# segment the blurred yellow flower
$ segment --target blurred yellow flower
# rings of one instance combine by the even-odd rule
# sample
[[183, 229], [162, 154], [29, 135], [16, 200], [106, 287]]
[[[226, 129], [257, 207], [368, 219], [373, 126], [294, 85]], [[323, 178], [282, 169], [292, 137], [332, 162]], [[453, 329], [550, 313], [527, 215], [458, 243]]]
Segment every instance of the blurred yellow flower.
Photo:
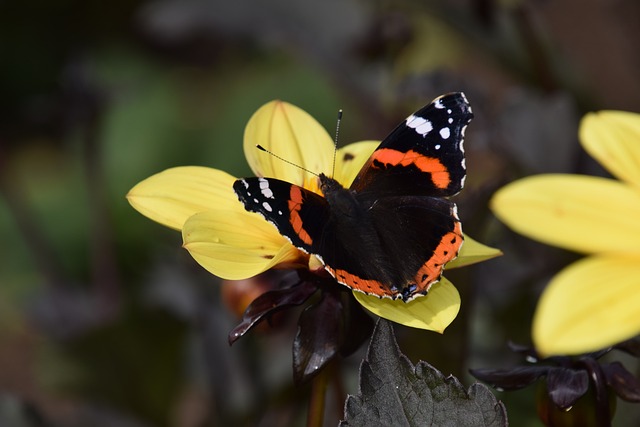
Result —
[[558, 174], [529, 177], [505, 186], [494, 195], [491, 208], [501, 220], [515, 231], [542, 242], [591, 255], [568, 266], [553, 278], [541, 297], [533, 320], [532, 335], [537, 350], [543, 355], [576, 354], [594, 351], [640, 334], [640, 114], [615, 111], [586, 114], [580, 125], [580, 140], [585, 150], [605, 167], [617, 180], [596, 177]]
[[[145, 216], [166, 226], [182, 231], [184, 246], [198, 263], [213, 274], [224, 279], [237, 280], [249, 278], [273, 268], [322, 268], [319, 262], [291, 245], [274, 227], [257, 214], [246, 211], [231, 187], [236, 178], [222, 171], [205, 167], [188, 166], [169, 169], [145, 179], [130, 190], [127, 197], [131, 205]], [[314, 172], [331, 174], [335, 146], [330, 136], [318, 122], [301, 109], [282, 101], [272, 101], [261, 107], [250, 119], [244, 132], [244, 152], [254, 175], [278, 178], [318, 192], [317, 177], [256, 149], [257, 143], [272, 152], [285, 154], [288, 161]], [[427, 297], [417, 298], [408, 303], [377, 298], [354, 291], [354, 296], [365, 307], [377, 315], [408, 326], [442, 332], [453, 320], [459, 311], [460, 297], [454, 286], [444, 278], [431, 288]], [[334, 178], [347, 187], [379, 143], [375, 141], [363, 141], [340, 148], [337, 153]], [[453, 267], [471, 264], [500, 255], [499, 251], [487, 247], [467, 237], [457, 260], [449, 264]]]

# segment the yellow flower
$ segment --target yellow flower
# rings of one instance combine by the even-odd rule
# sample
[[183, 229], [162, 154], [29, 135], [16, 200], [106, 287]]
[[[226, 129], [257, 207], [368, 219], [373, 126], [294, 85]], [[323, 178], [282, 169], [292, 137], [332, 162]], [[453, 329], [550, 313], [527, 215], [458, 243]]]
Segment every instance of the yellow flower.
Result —
[[[198, 263], [213, 274], [224, 279], [235, 280], [245, 279], [274, 268], [320, 268], [318, 261], [295, 248], [274, 227], [257, 214], [246, 211], [231, 187], [236, 178], [222, 171], [205, 167], [188, 166], [169, 169], [148, 178], [133, 187], [127, 197], [132, 206], [144, 215], [166, 226], [182, 231], [184, 246]], [[313, 172], [331, 175], [334, 156], [334, 144], [326, 130], [306, 112], [290, 104], [279, 101], [273, 101], [261, 107], [250, 119], [244, 132], [244, 150], [248, 163], [256, 176], [275, 177], [318, 192], [317, 177], [256, 149], [257, 143], [273, 153], [282, 154], [289, 161]], [[405, 325], [442, 332], [453, 320], [459, 311], [460, 297], [454, 286], [444, 278], [431, 288], [427, 297], [417, 298], [408, 303], [389, 300], [354, 292], [355, 298], [365, 307], [377, 315]], [[374, 141], [361, 141], [337, 150], [334, 178], [347, 187], [379, 143]], [[466, 237], [460, 256], [450, 266], [466, 265], [499, 255], [499, 251], [487, 247]]]
[[580, 140], [585, 150], [619, 180], [587, 176], [554, 174], [529, 177], [508, 185], [497, 192], [492, 201], [492, 209], [501, 220], [514, 230], [539, 241], [589, 255], [567, 267], [553, 278], [540, 299], [533, 321], [532, 334], [537, 350], [544, 355], [577, 354], [596, 350], [635, 336], [640, 330], [640, 115], [626, 112], [604, 111], [586, 115], [580, 124]]

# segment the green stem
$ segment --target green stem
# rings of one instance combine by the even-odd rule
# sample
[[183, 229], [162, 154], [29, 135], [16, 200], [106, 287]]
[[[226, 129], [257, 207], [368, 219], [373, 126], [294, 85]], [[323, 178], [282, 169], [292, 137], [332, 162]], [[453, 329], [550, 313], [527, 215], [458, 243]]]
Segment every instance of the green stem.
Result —
[[307, 421], [307, 427], [322, 427], [323, 423], [326, 400], [326, 393], [331, 366], [326, 366], [312, 381]]

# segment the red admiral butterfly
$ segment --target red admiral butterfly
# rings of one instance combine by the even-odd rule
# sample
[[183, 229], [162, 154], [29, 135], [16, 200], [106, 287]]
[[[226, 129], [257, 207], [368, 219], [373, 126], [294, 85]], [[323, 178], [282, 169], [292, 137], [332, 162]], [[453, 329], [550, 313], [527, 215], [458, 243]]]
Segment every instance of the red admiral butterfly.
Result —
[[324, 197], [302, 187], [278, 179], [256, 177], [237, 180], [232, 187], [247, 211], [258, 212], [298, 248], [319, 258], [335, 280], [351, 288], [368, 294], [407, 301], [427, 293], [432, 284], [440, 279], [445, 264], [455, 258], [463, 242], [463, 236], [456, 205], [445, 197], [453, 196], [462, 189], [465, 177], [465, 163], [463, 145], [464, 130], [474, 116], [464, 93], [452, 93], [441, 96], [409, 117], [387, 136], [373, 153], [348, 189], [324, 174], [319, 175], [320, 188]]

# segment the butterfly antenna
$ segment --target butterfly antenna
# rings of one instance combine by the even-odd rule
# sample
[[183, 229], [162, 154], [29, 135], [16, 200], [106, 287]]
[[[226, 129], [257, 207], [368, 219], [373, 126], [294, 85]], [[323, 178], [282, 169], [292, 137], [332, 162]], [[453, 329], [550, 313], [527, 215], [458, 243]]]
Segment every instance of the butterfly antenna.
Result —
[[342, 119], [343, 111], [341, 108], [338, 112], [334, 142], [334, 152], [333, 157], [332, 172], [331, 176], [333, 177], [335, 174], [335, 167], [336, 163], [337, 149], [339, 137], [339, 133], [341, 121]]
[[280, 156], [265, 148], [259, 144], [255, 146], [260, 150], [269, 154], [277, 159], [282, 161], [287, 164], [291, 165], [311, 174], [319, 178], [319, 174], [311, 171], [303, 167]]

